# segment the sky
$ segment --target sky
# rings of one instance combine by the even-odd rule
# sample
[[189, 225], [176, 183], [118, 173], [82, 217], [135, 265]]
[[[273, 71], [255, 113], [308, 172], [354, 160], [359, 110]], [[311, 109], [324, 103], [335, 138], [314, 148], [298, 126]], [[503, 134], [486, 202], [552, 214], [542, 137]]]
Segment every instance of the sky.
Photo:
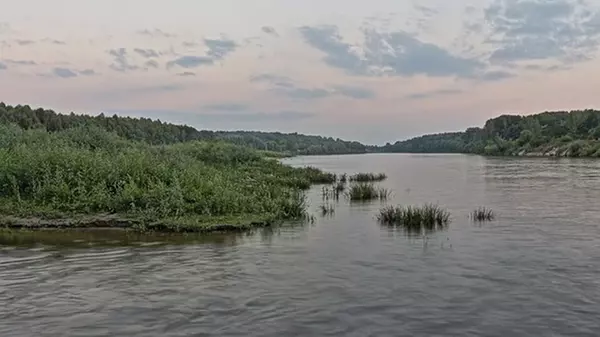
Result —
[[275, 131], [325, 135], [372, 144], [382, 144], [429, 133], [463, 130], [472, 126], [482, 126], [487, 119], [503, 114], [530, 114], [544, 111], [599, 108], [600, 66], [600, 0], [301, 0], [142, 0], [0, 0], [0, 27], [0, 101], [54, 109], [58, 112], [139, 116], [186, 124], [202, 129]]

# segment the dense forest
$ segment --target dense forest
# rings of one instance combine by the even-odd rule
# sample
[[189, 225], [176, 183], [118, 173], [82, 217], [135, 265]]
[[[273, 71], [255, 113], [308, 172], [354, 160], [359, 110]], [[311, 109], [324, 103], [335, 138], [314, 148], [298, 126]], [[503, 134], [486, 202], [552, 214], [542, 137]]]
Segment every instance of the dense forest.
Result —
[[447, 153], [468, 153], [489, 155], [540, 156], [600, 157], [600, 111], [594, 110], [576, 110], [570, 112], [564, 111], [545, 112], [526, 116], [512, 115], [504, 115], [488, 120], [482, 128], [470, 128], [463, 132], [446, 133], [423, 136], [386, 145], [378, 150], [382, 152], [398, 152]]
[[146, 118], [135, 118], [114, 116], [107, 116], [100, 114], [96, 116], [71, 114], [60, 114], [53, 111], [40, 108], [34, 109], [26, 105], [10, 106], [0, 102], [0, 124], [14, 123], [25, 129], [43, 128], [50, 132], [55, 132], [83, 126], [94, 126], [116, 134], [128, 140], [141, 141], [154, 145], [163, 144], [172, 144], [196, 140], [221, 140], [261, 150], [273, 151], [293, 155], [314, 155], [363, 153], [367, 152], [367, 147], [357, 142], [351, 142], [318, 136], [311, 136], [294, 133], [292, 134], [236, 131], [232, 132], [198, 130], [189, 126], [172, 124]]

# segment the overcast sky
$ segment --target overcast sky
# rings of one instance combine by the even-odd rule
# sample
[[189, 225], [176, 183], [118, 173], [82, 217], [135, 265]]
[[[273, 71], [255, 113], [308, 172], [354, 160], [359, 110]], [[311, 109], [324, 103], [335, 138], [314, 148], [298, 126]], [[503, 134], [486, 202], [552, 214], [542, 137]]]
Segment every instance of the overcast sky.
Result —
[[377, 144], [427, 133], [458, 130], [481, 125], [489, 118], [506, 113], [528, 114], [546, 110], [598, 108], [600, 81], [600, 0], [367, 0], [159, 0], [14, 0], [0, 0], [0, 101], [51, 108], [60, 112], [105, 113], [150, 117], [207, 129], [245, 129], [319, 134]]

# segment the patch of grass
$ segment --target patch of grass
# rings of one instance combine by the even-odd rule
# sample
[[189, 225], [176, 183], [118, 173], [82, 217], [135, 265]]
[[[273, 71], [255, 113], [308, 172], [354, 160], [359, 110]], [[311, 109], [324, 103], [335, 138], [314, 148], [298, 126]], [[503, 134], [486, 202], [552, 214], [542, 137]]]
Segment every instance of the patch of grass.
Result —
[[412, 232], [420, 232], [433, 231], [447, 227], [450, 221], [450, 214], [447, 210], [443, 209], [437, 205], [431, 204], [426, 204], [421, 206], [386, 206], [380, 209], [377, 219], [381, 224], [392, 227], [400, 227]]
[[471, 214], [471, 218], [475, 221], [481, 222], [494, 220], [496, 215], [495, 214], [491, 209], [484, 207], [479, 207], [478, 209], [474, 210]]
[[193, 141], [168, 145], [154, 145], [125, 139], [102, 129], [86, 126], [58, 132], [48, 132], [43, 129], [23, 130], [17, 126], [0, 125], [0, 216], [22, 219], [38, 218], [44, 221], [62, 219], [65, 226], [77, 226], [71, 219], [107, 214], [129, 219], [143, 228], [169, 230], [218, 230], [236, 227], [242, 228], [307, 218], [305, 190], [315, 183], [333, 183], [337, 181], [335, 174], [327, 173], [315, 168], [294, 168], [266, 158], [261, 153], [241, 146], [215, 141]]
[[367, 201], [376, 200], [385, 201], [391, 194], [389, 190], [385, 188], [375, 186], [373, 183], [365, 182], [359, 182], [350, 185], [348, 189], [347, 194], [348, 198], [352, 201]]
[[382, 181], [386, 179], [387, 179], [387, 175], [383, 173], [373, 174], [375, 173], [357, 173], [357, 174], [350, 176], [349, 180], [355, 182], [375, 182]]

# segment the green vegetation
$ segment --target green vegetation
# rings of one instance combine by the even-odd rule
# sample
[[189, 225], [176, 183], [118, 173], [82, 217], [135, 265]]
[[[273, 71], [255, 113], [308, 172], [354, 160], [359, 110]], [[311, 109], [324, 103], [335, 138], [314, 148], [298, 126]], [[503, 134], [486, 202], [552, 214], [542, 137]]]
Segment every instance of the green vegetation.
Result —
[[267, 155], [273, 157], [278, 157], [298, 155], [316, 155], [366, 153], [370, 147], [359, 143], [326, 137], [305, 135], [295, 133], [289, 134], [279, 133], [240, 131], [227, 132], [223, 131], [201, 131], [189, 126], [172, 124], [146, 118], [135, 118], [114, 116], [107, 116], [100, 114], [96, 116], [71, 114], [67, 115], [57, 113], [51, 110], [33, 109], [29, 106], [25, 105], [10, 106], [0, 102], [0, 124], [15, 124], [24, 129], [44, 128], [50, 132], [56, 132], [85, 126], [103, 129], [127, 140], [140, 141], [153, 145], [162, 145], [179, 143], [198, 140], [220, 140], [262, 151]]
[[335, 212], [335, 208], [331, 205], [327, 203], [327, 204], [320, 205], [320, 207], [319, 208], [322, 216], [333, 215]]
[[564, 111], [546, 112], [528, 116], [504, 115], [487, 121], [483, 128], [470, 128], [463, 132], [459, 132], [428, 135], [386, 145], [378, 150], [382, 152], [454, 153], [469, 153], [489, 155], [528, 156], [594, 157], [600, 157], [600, 111], [594, 110], [579, 110], [568, 112]]
[[350, 176], [349, 180], [355, 182], [373, 182], [382, 181], [386, 179], [387, 179], [387, 175], [383, 173], [376, 174], [372, 173], [357, 173], [357, 174]]
[[[280, 221], [306, 218], [306, 200], [303, 191], [312, 184], [336, 181], [335, 175], [324, 173], [314, 168], [293, 168], [266, 157], [258, 151], [217, 140], [176, 142], [168, 145], [151, 143], [154, 138], [135, 140], [92, 124], [75, 125], [51, 133], [42, 127], [26, 129], [4, 121], [0, 126], [0, 208], [1, 224], [18, 227], [29, 224], [33, 225], [61, 227], [109, 224], [124, 227], [132, 226], [139, 230], [202, 231], [242, 229], [270, 224]], [[143, 122], [132, 119], [132, 126]], [[101, 219], [111, 217], [109, 223]]]
[[356, 141], [346, 141], [329, 137], [303, 135], [296, 133], [286, 134], [278, 132], [269, 133], [267, 132], [243, 131], [234, 131], [232, 132], [214, 132], [216, 137], [236, 144], [251, 147], [256, 149], [272, 151], [294, 155], [322, 155], [345, 154], [358, 154], [367, 153], [368, 147]]
[[380, 209], [377, 219], [381, 224], [392, 227], [401, 227], [409, 231], [419, 233], [441, 229], [447, 227], [449, 223], [450, 215], [448, 211], [432, 204], [426, 204], [422, 206], [386, 206]]
[[381, 187], [376, 187], [373, 183], [367, 182], [359, 182], [350, 185], [348, 189], [347, 196], [352, 201], [368, 201], [380, 199], [378, 200], [382, 201], [387, 200], [391, 193], [388, 189]]
[[487, 221], [491, 221], [495, 219], [495, 213], [491, 209], [484, 207], [479, 207], [478, 209], [474, 210], [471, 214], [471, 218], [475, 221], [482, 222]]

